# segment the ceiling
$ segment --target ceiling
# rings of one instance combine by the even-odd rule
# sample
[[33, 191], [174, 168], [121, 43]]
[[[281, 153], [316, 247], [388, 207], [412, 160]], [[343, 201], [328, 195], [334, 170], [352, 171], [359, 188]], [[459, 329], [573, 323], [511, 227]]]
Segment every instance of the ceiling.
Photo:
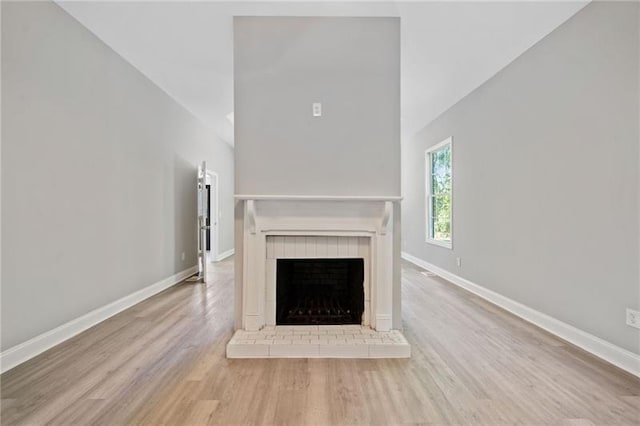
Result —
[[224, 140], [233, 145], [233, 125], [227, 117], [233, 109], [233, 40], [232, 17], [236, 15], [273, 16], [401, 16], [402, 40], [402, 122], [403, 140], [408, 138], [491, 77], [534, 44], [581, 9], [587, 2], [538, 1], [466, 2], [395, 2], [379, 1], [315, 2], [299, 1], [277, 2], [216, 1], [178, 2], [154, 1], [57, 1], [59, 5], [183, 106], [210, 127]]

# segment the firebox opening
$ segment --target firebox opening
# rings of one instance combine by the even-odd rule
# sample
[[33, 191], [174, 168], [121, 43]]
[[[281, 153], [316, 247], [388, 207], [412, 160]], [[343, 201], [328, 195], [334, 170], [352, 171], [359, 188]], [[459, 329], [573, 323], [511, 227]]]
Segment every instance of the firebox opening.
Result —
[[364, 259], [326, 259], [278, 259], [276, 269], [276, 325], [322, 325], [361, 324], [364, 311]]

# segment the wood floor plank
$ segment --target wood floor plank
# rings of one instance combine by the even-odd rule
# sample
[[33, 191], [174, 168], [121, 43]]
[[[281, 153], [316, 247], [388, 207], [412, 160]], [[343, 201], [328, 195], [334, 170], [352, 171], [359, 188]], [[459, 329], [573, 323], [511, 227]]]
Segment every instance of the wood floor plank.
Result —
[[233, 332], [233, 261], [211, 264], [209, 284], [181, 283], [131, 308], [0, 376], [0, 424], [5, 425], [73, 424], [120, 425], [219, 425], [242, 424], [314, 425], [461, 424], [544, 424], [587, 425], [640, 424], [640, 380], [610, 365], [491, 304], [407, 263], [402, 266], [404, 332], [412, 347], [411, 360], [300, 359], [226, 360], [225, 347]]

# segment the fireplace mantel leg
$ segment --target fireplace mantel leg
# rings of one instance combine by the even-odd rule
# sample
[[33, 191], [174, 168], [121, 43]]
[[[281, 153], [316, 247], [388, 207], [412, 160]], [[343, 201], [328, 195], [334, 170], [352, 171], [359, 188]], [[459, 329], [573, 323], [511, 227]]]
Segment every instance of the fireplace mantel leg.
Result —
[[376, 306], [375, 313], [375, 329], [378, 331], [388, 331], [392, 329], [393, 271], [392, 265], [393, 249], [393, 230], [391, 229], [393, 225], [393, 209], [388, 208], [388, 204], [385, 209], [385, 216], [380, 231], [376, 237], [376, 285], [375, 302]]

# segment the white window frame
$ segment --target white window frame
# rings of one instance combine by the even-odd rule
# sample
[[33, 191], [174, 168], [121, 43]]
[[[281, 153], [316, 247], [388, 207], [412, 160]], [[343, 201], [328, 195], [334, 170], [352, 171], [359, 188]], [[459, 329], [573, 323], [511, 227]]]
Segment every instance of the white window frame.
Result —
[[[454, 233], [453, 218], [453, 214], [454, 202], [453, 197], [454, 169], [453, 164], [454, 160], [453, 145], [453, 136], [448, 138], [437, 144], [430, 147], [425, 150], [425, 216], [426, 221], [425, 236], [425, 242], [434, 245], [449, 249], [453, 249], [453, 237]], [[431, 223], [432, 219], [432, 206], [431, 202], [432, 192], [431, 169], [431, 154], [448, 145], [450, 146], [451, 156], [451, 190], [450, 197], [451, 201], [450, 224], [450, 232], [451, 236], [450, 241], [443, 241], [434, 239], [430, 234]]]

